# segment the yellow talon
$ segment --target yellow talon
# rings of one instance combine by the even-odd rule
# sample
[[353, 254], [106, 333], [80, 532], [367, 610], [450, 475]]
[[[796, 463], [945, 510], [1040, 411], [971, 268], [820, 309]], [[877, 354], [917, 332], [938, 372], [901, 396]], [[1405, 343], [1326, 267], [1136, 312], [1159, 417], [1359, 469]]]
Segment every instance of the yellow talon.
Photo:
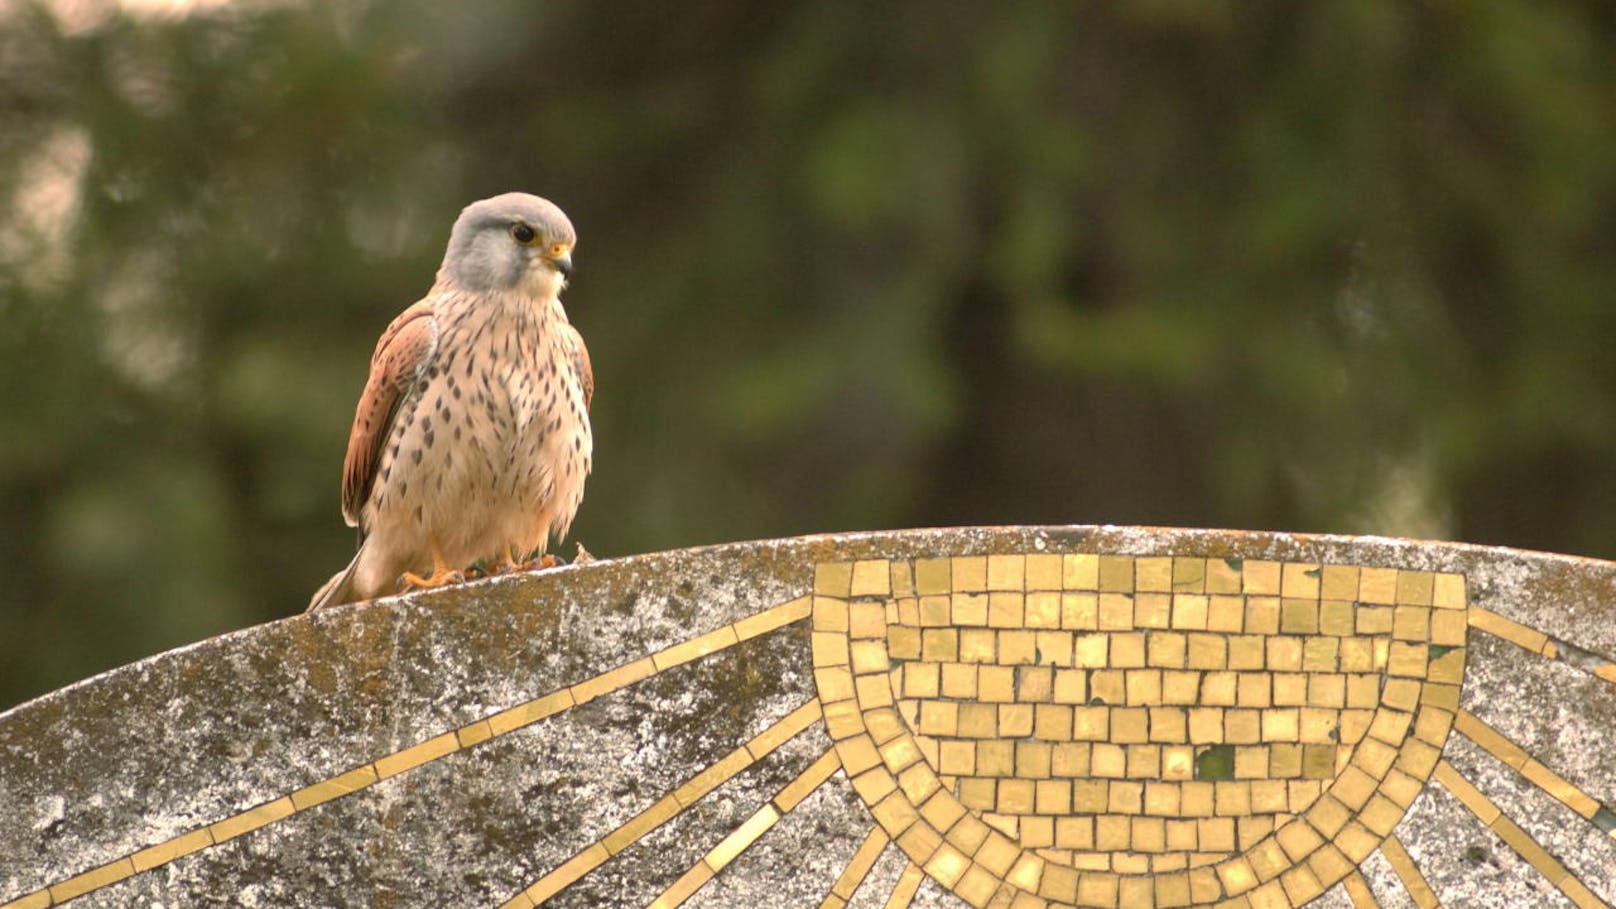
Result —
[[429, 545], [434, 567], [431, 575], [424, 578], [410, 571], [403, 572], [402, 579], [409, 588], [435, 588], [464, 580], [464, 574], [447, 563], [435, 539], [431, 539]]

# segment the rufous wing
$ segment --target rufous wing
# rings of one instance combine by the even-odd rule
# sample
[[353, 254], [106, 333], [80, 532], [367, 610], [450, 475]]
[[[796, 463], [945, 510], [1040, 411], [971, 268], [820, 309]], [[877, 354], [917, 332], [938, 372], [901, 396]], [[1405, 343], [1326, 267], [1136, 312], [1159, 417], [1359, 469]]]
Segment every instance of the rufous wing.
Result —
[[563, 323], [563, 336], [565, 344], [570, 354], [584, 394], [586, 409], [591, 405], [594, 388], [594, 380], [591, 360], [581, 335], [570, 323]]
[[374, 483], [381, 454], [392, 433], [400, 404], [421, 379], [436, 352], [438, 332], [435, 313], [429, 301], [423, 300], [406, 309], [384, 331], [373, 354], [368, 379], [358, 402], [345, 458], [342, 491], [343, 516], [350, 526], [358, 526], [362, 510]]

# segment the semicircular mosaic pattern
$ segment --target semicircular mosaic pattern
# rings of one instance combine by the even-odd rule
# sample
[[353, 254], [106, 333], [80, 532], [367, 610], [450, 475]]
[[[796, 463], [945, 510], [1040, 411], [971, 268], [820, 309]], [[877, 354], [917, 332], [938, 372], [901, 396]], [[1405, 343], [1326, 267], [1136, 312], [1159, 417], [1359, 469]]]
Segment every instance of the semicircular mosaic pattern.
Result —
[[[1546, 590], [1589, 617], [1615, 617], [1616, 568], [1554, 557], [1428, 544], [1364, 547], [1350, 540], [1193, 532], [1007, 529], [775, 541], [607, 562], [529, 579], [427, 594], [311, 622], [306, 616], [242, 634], [241, 641], [280, 633], [283, 665], [253, 682], [278, 698], [326, 697], [319, 709], [341, 722], [346, 697], [357, 723], [403, 723], [383, 706], [430, 677], [455, 680], [424, 699], [460, 718], [445, 726], [410, 720], [411, 738], [374, 751], [309, 750], [277, 763], [265, 749], [228, 759], [242, 796], [221, 811], [205, 780], [110, 781], [106, 793], [49, 792], [50, 765], [9, 730], [59, 729], [88, 704], [135, 704], [166, 660], [186, 679], [241, 670], [239, 651], [176, 652], [0, 715], [0, 793], [18, 801], [0, 819], [38, 832], [33, 856], [1, 853], [0, 906], [278, 904], [267, 867], [321, 867], [322, 899], [407, 905], [568, 906], [1071, 907], [1106, 909], [1460, 906], [1480, 891], [1500, 905], [1609, 907], [1616, 892], [1616, 751], [1589, 762], [1566, 757], [1616, 742], [1603, 713], [1616, 703], [1616, 668], [1600, 630], [1581, 643], [1533, 627], [1508, 599]], [[415, 860], [435, 849], [457, 851], [455, 872], [382, 895], [364, 863]], [[233, 754], [228, 704], [174, 732], [190, 751]], [[350, 689], [324, 677], [356, 641], [379, 642]], [[97, 811], [134, 818], [110, 834], [87, 819]], [[314, 657], [285, 641], [338, 641]], [[365, 840], [349, 853], [321, 849], [347, 835]], [[155, 691], [149, 710], [174, 712], [174, 697]], [[418, 648], [404, 641], [411, 621], [427, 629]], [[177, 808], [138, 807], [161, 791]], [[286, 766], [318, 763], [330, 764], [311, 778]], [[82, 818], [61, 804], [94, 800]], [[92, 759], [67, 749], [62, 764]]]
[[814, 604], [815, 676], [843, 765], [879, 823], [927, 873], [973, 905], [1190, 906], [1236, 901], [1253, 906], [1301, 906], [1344, 878], [1390, 834], [1434, 771], [1458, 706], [1467, 626], [1462, 575], [1310, 564], [1188, 558], [1034, 554], [821, 565]]

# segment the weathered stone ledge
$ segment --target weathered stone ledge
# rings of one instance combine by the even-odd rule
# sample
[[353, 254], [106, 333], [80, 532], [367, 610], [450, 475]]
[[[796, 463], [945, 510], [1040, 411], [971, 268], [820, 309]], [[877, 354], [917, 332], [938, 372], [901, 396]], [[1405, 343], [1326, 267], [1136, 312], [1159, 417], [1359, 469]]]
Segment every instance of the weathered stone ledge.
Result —
[[[529, 891], [562, 866], [600, 860], [545, 905], [645, 905], [678, 886], [691, 886], [689, 906], [818, 905], [836, 886], [877, 822], [833, 756], [836, 730], [819, 721], [812, 606], [818, 564], [997, 555], [1100, 555], [1381, 567], [1464, 576], [1470, 620], [1459, 715], [1478, 718], [1525, 756], [1512, 767], [1474, 724], [1446, 738], [1443, 760], [1545, 851], [1563, 874], [1547, 873], [1479, 822], [1453, 788], [1432, 781], [1395, 829], [1395, 842], [1361, 862], [1363, 879], [1385, 907], [1409, 898], [1399, 873], [1410, 860], [1445, 905], [1564, 905], [1616, 898], [1616, 818], [1579, 808], [1616, 802], [1616, 563], [1499, 548], [1381, 538], [1127, 527], [1002, 527], [827, 535], [734, 544], [614, 559], [300, 615], [183, 647], [86, 680], [0, 714], [0, 906], [47, 905], [72, 897], [74, 906], [225, 905], [499, 906]], [[914, 870], [896, 842], [879, 851], [849, 905], [880, 906], [897, 887], [918, 906], [965, 905], [945, 885]], [[714, 765], [733, 770], [707, 789], [680, 789]], [[612, 840], [612, 833], [653, 808], [658, 824]], [[1317, 905], [1351, 906], [1345, 885], [1335, 885]], [[763, 830], [754, 841], [725, 839], [750, 822]], [[720, 872], [697, 888], [704, 860]], [[659, 799], [699, 791], [689, 804]], [[748, 848], [714, 852], [725, 841]]]

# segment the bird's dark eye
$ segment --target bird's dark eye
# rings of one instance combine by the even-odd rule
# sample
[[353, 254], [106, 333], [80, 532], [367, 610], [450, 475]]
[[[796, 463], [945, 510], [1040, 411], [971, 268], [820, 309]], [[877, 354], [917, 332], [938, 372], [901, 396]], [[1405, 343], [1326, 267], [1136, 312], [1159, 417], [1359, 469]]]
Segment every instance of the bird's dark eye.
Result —
[[520, 223], [515, 225], [511, 229], [511, 233], [514, 239], [519, 243], [525, 245], [530, 245], [535, 242], [537, 235], [534, 229], [530, 225]]

